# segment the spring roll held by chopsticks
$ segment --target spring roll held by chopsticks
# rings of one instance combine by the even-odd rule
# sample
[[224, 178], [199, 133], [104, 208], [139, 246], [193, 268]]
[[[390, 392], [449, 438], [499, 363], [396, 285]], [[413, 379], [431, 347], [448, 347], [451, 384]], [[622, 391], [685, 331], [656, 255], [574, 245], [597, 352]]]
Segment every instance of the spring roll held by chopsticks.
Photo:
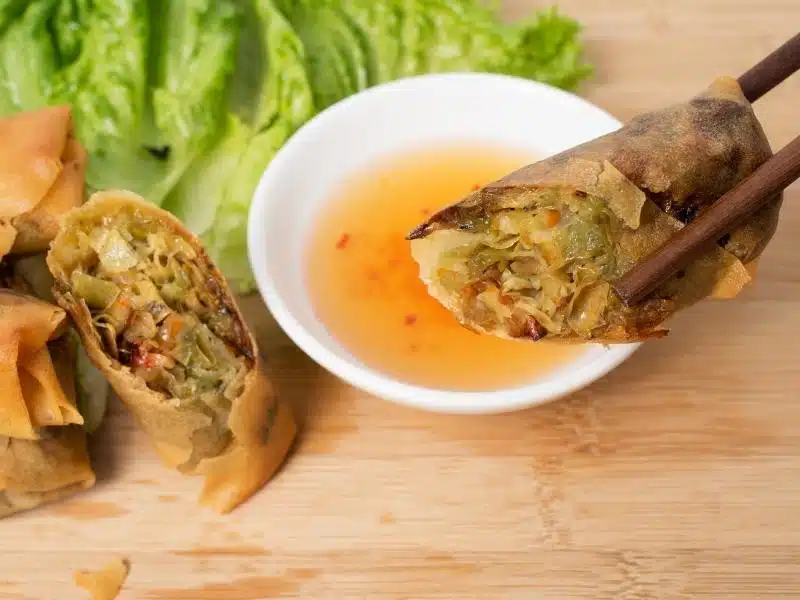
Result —
[[722, 77], [692, 101], [641, 115], [617, 131], [521, 169], [473, 193], [436, 214], [409, 234], [413, 253], [430, 293], [454, 314], [463, 325], [475, 331], [515, 339], [613, 343], [639, 341], [667, 334], [662, 322], [676, 312], [706, 297], [731, 298], [751, 280], [749, 269], [775, 232], [781, 200], [779, 196], [738, 229], [720, 240], [718, 245], [662, 286], [647, 302], [632, 308], [625, 307], [609, 285], [773, 155], [762, 128], [735, 80]]
[[278, 402], [262, 369], [257, 349], [223, 277], [197, 240], [175, 217], [127, 191], [107, 191], [93, 195], [86, 204], [70, 212], [46, 259], [55, 280], [55, 298], [71, 315], [91, 361], [100, 370], [152, 440], [163, 461], [180, 471], [206, 477], [201, 502], [221, 512], [228, 512], [265, 485], [284, 460], [297, 431], [289, 408]]
[[45, 250], [58, 231], [61, 219], [66, 212], [83, 201], [86, 154], [83, 147], [74, 139], [70, 107], [57, 106], [30, 112], [19, 113], [0, 120], [0, 258], [9, 253], [31, 253]]
[[9, 290], [0, 290], [0, 518], [60, 499], [93, 486], [96, 480], [88, 458], [83, 420], [75, 405], [75, 388], [72, 376], [74, 349], [64, 337], [65, 312], [58, 307]]

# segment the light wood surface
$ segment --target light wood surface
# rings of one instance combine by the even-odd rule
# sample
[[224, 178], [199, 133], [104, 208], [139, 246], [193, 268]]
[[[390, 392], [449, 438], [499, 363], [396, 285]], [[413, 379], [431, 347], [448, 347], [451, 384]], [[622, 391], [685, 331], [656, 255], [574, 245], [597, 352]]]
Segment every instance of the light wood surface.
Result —
[[[566, 400], [513, 415], [474, 418], [432, 415], [398, 407], [347, 388], [295, 349], [269, 318], [258, 298], [244, 303], [283, 394], [293, 402], [304, 423], [304, 435], [290, 463], [269, 488], [230, 516], [220, 518], [195, 504], [200, 482], [165, 469], [127, 415], [116, 406], [94, 445], [100, 484], [76, 500], [1, 522], [0, 600], [76, 600], [86, 596], [71, 583], [74, 569], [100, 569], [112, 556], [128, 557], [132, 569], [120, 600], [257, 600], [281, 596], [309, 599], [443, 600], [707, 599], [800, 599], [800, 375], [794, 374], [800, 354], [800, 187], [794, 186], [786, 195], [779, 231], [764, 257], [757, 283], [736, 301], [703, 305], [679, 317], [671, 337], [648, 345], [609, 377]], [[799, 0], [562, 0], [561, 9], [582, 21], [597, 76], [585, 95], [622, 119], [679, 99], [700, 89], [716, 74], [737, 75], [795, 32], [800, 24]], [[776, 149], [800, 132], [800, 75], [759, 101], [757, 110]], [[509, 17], [522, 15], [536, 2], [507, 1]]]

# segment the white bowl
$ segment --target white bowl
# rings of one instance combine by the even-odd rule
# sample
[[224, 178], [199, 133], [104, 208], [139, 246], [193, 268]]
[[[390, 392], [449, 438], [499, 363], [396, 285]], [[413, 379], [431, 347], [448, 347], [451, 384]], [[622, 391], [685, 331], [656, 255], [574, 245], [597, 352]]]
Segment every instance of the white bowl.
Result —
[[488, 392], [447, 391], [410, 385], [368, 367], [341, 346], [314, 314], [305, 279], [304, 256], [316, 215], [343, 179], [385, 155], [459, 140], [480, 141], [548, 156], [619, 128], [620, 123], [601, 109], [572, 94], [528, 80], [488, 74], [440, 74], [410, 78], [371, 88], [328, 108], [300, 129], [272, 160], [255, 193], [249, 217], [248, 242], [250, 260], [260, 292], [276, 320], [296, 344], [316, 362], [345, 381], [376, 396], [422, 409], [453, 413], [495, 413], [521, 409], [565, 396], [605, 375], [632, 354], [639, 345], [590, 346], [571, 361], [528, 385]]

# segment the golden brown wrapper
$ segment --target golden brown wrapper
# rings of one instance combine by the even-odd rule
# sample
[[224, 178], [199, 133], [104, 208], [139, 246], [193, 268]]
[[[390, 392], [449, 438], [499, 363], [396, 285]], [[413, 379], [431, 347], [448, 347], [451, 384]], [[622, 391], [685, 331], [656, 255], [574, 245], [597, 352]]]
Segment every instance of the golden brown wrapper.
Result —
[[62, 158], [72, 129], [71, 110], [68, 106], [56, 106], [34, 111], [18, 113], [0, 120], [0, 180], [3, 184], [0, 194], [0, 217], [14, 217], [30, 211], [42, 200], [58, 178], [63, 168]]
[[40, 252], [46, 250], [51, 240], [56, 236], [63, 216], [71, 209], [81, 204], [84, 198], [85, 174], [87, 155], [82, 146], [75, 139], [69, 139], [62, 159], [64, 163], [62, 171], [53, 186], [36, 206], [32, 210], [13, 219], [12, 224], [17, 233], [11, 252], [17, 254]]
[[90, 464], [86, 444], [86, 434], [80, 426], [55, 427], [44, 430], [40, 440], [31, 440], [0, 437], [0, 518], [45, 504], [60, 500], [92, 487], [95, 482], [95, 475]]
[[88, 592], [93, 600], [115, 600], [121, 591], [130, 569], [129, 562], [120, 558], [115, 558], [107, 564], [100, 570], [94, 571], [84, 570], [75, 572], [73, 576], [75, 584]]
[[71, 208], [83, 201], [86, 152], [74, 138], [70, 106], [56, 106], [35, 111], [18, 113], [0, 120], [0, 258], [8, 253], [30, 253], [44, 250], [57, 232], [61, 217]]
[[81, 426], [83, 419], [75, 407], [74, 351], [63, 337], [50, 341], [62, 330], [65, 314], [58, 307], [6, 290], [0, 290], [0, 428], [0, 518], [64, 498], [94, 485], [95, 476], [91, 467], [86, 446], [86, 434]]
[[[263, 372], [256, 343], [248, 329], [223, 276], [205, 252], [200, 241], [172, 215], [128, 191], [111, 190], [95, 194], [82, 206], [69, 214], [47, 257], [47, 263], [56, 281], [55, 295], [60, 305], [70, 313], [91, 361], [106, 377], [118, 396], [132, 412], [140, 425], [147, 433], [165, 463], [186, 473], [205, 476], [205, 483], [200, 502], [222, 513], [229, 512], [264, 486], [283, 463], [296, 435], [296, 424], [288, 406], [278, 400]], [[72, 251], [64, 232], [74, 228], [85, 230], [115, 211], [129, 211], [157, 222], [165, 230], [186, 240], [197, 253], [199, 265], [207, 271], [210, 284], [216, 287], [225, 299], [226, 308], [235, 316], [247, 347], [244, 355], [252, 359], [241, 395], [233, 401], [226, 428], [219, 431], [208, 415], [189, 406], [180, 406], [165, 394], [151, 389], [128, 368], [106, 354], [85, 302], [76, 297], [70, 283], [70, 263]]]
[[83, 419], [75, 407], [74, 398], [68, 398], [59, 380], [47, 346], [48, 341], [56, 338], [63, 329], [65, 314], [63, 310], [51, 304], [8, 290], [0, 290], [0, 435], [16, 438], [34, 440], [38, 438], [37, 430], [43, 427], [82, 424]]
[[[518, 170], [438, 212], [409, 234], [413, 253], [420, 266], [421, 277], [432, 295], [456, 315], [464, 325], [481, 333], [513, 338], [500, 326], [488, 331], [460, 314], [457, 299], [437, 283], [436, 266], [442, 252], [462, 242], [459, 236], [469, 236], [470, 224], [502, 210], [523, 207], [533, 193], [547, 189], [586, 194], [602, 199], [625, 226], [616, 242], [617, 264], [613, 279], [628, 270], [748, 176], [773, 154], [759, 121], [735, 80], [726, 77], [716, 80], [707, 90], [688, 102], [638, 116], [619, 130]], [[591, 341], [607, 343], [640, 341], [667, 334], [663, 322], [673, 314], [705, 298], [733, 298], [752, 279], [747, 265], [757, 259], [776, 230], [781, 201], [780, 195], [776, 199], [653, 294], [650, 299], [630, 310], [611, 292], [606, 315], [606, 326], [592, 334]], [[565, 336], [558, 341], [587, 341], [582, 338]]]

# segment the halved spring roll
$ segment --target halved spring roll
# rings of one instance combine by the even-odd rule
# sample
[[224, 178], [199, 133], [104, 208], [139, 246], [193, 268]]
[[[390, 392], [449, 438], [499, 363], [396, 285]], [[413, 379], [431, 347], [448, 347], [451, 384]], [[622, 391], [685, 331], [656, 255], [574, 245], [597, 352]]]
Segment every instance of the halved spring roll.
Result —
[[95, 194], [87, 203], [69, 214], [46, 259], [56, 283], [54, 292], [59, 304], [71, 314], [91, 361], [108, 379], [119, 398], [129, 407], [165, 462], [185, 473], [203, 475], [206, 481], [200, 501], [223, 513], [231, 510], [265, 485], [284, 460], [297, 431], [290, 409], [277, 401], [260, 362], [257, 346], [246, 326], [225, 281], [196, 238], [170, 214], [126, 191], [108, 191]]
[[477, 332], [515, 339], [613, 343], [639, 341], [665, 335], [664, 321], [678, 311], [708, 297], [727, 298], [735, 296], [751, 280], [750, 268], [775, 232], [781, 201], [780, 197], [752, 217], [747, 223], [720, 239], [717, 246], [661, 287], [649, 300], [634, 308], [626, 308], [610, 288], [610, 282], [619, 277], [754, 171], [773, 154], [761, 126], [735, 80], [724, 77], [689, 102], [639, 116], [619, 130], [519, 170], [479, 190], [432, 216], [409, 234], [411, 248], [430, 293], [455, 315], [463, 325]]

